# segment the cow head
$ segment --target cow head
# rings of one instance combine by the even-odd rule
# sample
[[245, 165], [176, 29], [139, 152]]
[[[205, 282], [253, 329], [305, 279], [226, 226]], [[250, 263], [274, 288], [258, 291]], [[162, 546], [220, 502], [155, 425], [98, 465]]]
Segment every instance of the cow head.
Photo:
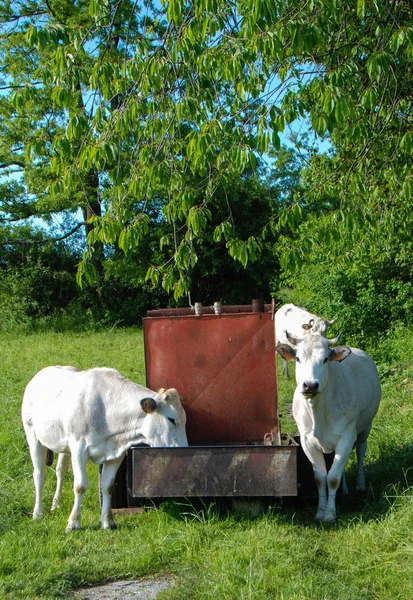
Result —
[[185, 427], [186, 423], [186, 415], [181, 403], [181, 399], [176, 389], [171, 388], [167, 390], [160, 390], [155, 397], [149, 397], [141, 400], [141, 404], [142, 410], [146, 413], [141, 430], [142, 435], [146, 438], [146, 442], [151, 446], [156, 447], [186, 447], [188, 445]]
[[303, 338], [294, 338], [285, 332], [288, 340], [295, 348], [288, 344], [278, 344], [277, 351], [284, 360], [296, 360], [296, 375], [297, 389], [308, 399], [315, 397], [318, 393], [322, 392], [326, 384], [328, 377], [328, 366], [329, 362], [337, 361], [341, 362], [351, 354], [351, 349], [347, 346], [339, 346], [333, 349], [331, 346], [339, 341], [340, 335], [333, 339], [329, 340], [318, 334], [304, 336]]

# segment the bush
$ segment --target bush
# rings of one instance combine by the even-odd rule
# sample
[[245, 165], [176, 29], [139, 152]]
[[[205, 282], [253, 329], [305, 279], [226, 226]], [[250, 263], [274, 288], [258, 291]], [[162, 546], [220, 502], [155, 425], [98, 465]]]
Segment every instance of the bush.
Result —
[[[337, 318], [337, 323], [334, 327], [334, 332], [343, 331], [343, 341], [371, 352], [376, 351], [377, 347], [388, 339], [388, 335], [402, 327], [413, 328], [413, 288], [411, 263], [402, 253], [402, 243], [398, 246], [388, 244], [385, 234], [371, 233], [371, 239], [367, 230], [343, 231], [340, 238], [330, 244], [310, 244], [312, 251], [307, 251], [304, 257], [304, 263], [297, 273], [284, 279], [286, 286], [278, 295], [280, 303], [291, 302], [300, 305], [317, 314], [330, 319]], [[317, 239], [317, 232], [323, 224], [323, 217], [311, 218], [301, 226], [293, 241], [289, 238], [282, 239], [279, 249], [307, 247], [306, 242]]]

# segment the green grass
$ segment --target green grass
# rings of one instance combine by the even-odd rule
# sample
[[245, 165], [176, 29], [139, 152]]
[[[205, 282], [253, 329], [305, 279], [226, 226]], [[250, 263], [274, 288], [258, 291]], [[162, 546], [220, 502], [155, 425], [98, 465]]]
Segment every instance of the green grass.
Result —
[[[20, 418], [21, 399], [26, 382], [42, 367], [51, 364], [72, 364], [83, 368], [99, 365], [112, 366], [137, 382], [144, 383], [144, 363], [141, 331], [129, 329], [104, 333], [66, 334], [0, 335], [2, 366], [0, 377], [1, 390], [0, 465], [0, 597], [9, 600], [51, 600], [64, 597], [78, 587], [107, 580], [134, 578], [168, 572], [176, 575], [176, 586], [159, 594], [159, 599], [179, 600], [228, 599], [340, 600], [413, 599], [413, 360], [411, 356], [411, 332], [399, 331], [390, 341], [392, 362], [379, 364], [383, 385], [383, 400], [371, 434], [366, 464], [369, 491], [365, 498], [354, 497], [338, 506], [339, 518], [335, 525], [327, 527], [314, 523], [314, 507], [301, 504], [280, 506], [275, 503], [258, 517], [242, 517], [217, 504], [189, 504], [167, 501], [155, 510], [136, 515], [117, 515], [117, 531], [100, 530], [97, 487], [97, 467], [89, 466], [90, 487], [84, 501], [82, 530], [65, 536], [64, 529], [72, 503], [71, 477], [67, 479], [60, 510], [36, 522], [31, 521], [34, 496], [30, 459]], [[283, 431], [294, 431], [294, 425], [288, 414], [294, 383], [280, 380], [280, 399]], [[50, 505], [55, 483], [52, 470], [48, 469], [45, 491], [46, 506]], [[355, 466], [352, 458], [349, 469], [350, 493], [354, 488]], [[380, 358], [386, 354], [382, 346], [377, 351]]]

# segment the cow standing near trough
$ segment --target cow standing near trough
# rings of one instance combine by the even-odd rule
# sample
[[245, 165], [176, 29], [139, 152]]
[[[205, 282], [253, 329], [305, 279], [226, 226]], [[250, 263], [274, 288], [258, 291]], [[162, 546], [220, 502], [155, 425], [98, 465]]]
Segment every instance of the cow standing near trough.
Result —
[[[293, 399], [293, 415], [298, 427], [301, 439], [301, 445], [313, 468], [319, 497], [316, 517], [318, 521], [331, 522], [336, 519], [336, 493], [352, 450], [355, 444], [357, 453], [358, 467], [356, 486], [358, 490], [365, 490], [365, 481], [363, 464], [366, 451], [368, 435], [381, 398], [381, 389], [376, 367], [371, 357], [361, 350], [346, 346], [330, 348], [337, 340], [329, 340], [318, 334], [308, 335], [301, 338], [295, 338], [285, 331], [289, 344], [277, 344], [277, 351], [284, 360], [296, 360], [296, 379], [297, 385]], [[335, 452], [331, 469], [327, 472], [324, 454]]]
[[[328, 328], [335, 323], [335, 319], [330, 321], [311, 313], [305, 309], [292, 304], [286, 304], [276, 311], [274, 319], [275, 323], [276, 343], [288, 343], [285, 333], [287, 330], [294, 338], [300, 338], [310, 333], [317, 333], [326, 337]], [[283, 359], [283, 374], [289, 378], [288, 367], [288, 362]]]
[[186, 417], [178, 392], [173, 389], [156, 392], [132, 382], [113, 369], [99, 368], [81, 371], [73, 367], [52, 366], [42, 370], [30, 381], [25, 390], [22, 407], [22, 419], [29, 446], [34, 469], [33, 473], [36, 495], [33, 519], [43, 516], [42, 492], [45, 479], [45, 468], [47, 449], [60, 454], [57, 466], [57, 486], [52, 509], [57, 505], [71, 456], [74, 479], [74, 504], [65, 533], [80, 528], [82, 498], [88, 486], [86, 466], [88, 460], [102, 465], [101, 486], [102, 499], [101, 522], [103, 528], [115, 528], [111, 510], [111, 496], [116, 474], [128, 448], [134, 444], [142, 442], [156, 447], [169, 446], [188, 446], [185, 429]]

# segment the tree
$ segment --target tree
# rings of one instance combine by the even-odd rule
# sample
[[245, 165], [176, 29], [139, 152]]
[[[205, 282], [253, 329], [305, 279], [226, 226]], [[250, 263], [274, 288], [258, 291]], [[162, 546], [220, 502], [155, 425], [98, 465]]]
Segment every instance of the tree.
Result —
[[[81, 210], [86, 236], [93, 230], [92, 216], [101, 217], [107, 182], [108, 163], [114, 164], [115, 158], [105, 146], [105, 155], [93, 166], [73, 170], [70, 185], [63, 188], [58, 186], [59, 174], [77, 161], [86, 135], [99, 140], [98, 120], [100, 111], [109, 115], [119, 107], [119, 95], [102, 97], [99, 80], [106, 74], [97, 74], [100, 68], [120, 67], [130, 51], [128, 45], [133, 44], [148, 31], [155, 37], [157, 26], [152, 19], [140, 18], [139, 10], [132, 11], [133, 3], [126, 1], [119, 2], [110, 20], [97, 24], [87, 2], [34, 2], [30, 0], [19, 3], [6, 0], [0, 3], [1, 32], [0, 37], [1, 85], [0, 108], [0, 171], [2, 175], [0, 198], [3, 222], [11, 223], [32, 217], [42, 218], [49, 222], [52, 214], [65, 212], [76, 215]], [[99, 239], [89, 246], [89, 254], [95, 271], [101, 272], [104, 259], [103, 244]], [[61, 81], [65, 76], [63, 64], [67, 67], [68, 47], [72, 48], [73, 77], [69, 74], [66, 83]], [[69, 235], [77, 230], [77, 225], [64, 229], [62, 235]], [[83, 41], [80, 36], [85, 32], [89, 33]], [[118, 155], [119, 162], [123, 161], [123, 156]]]
[[[34, 216], [41, 216], [67, 209], [74, 211], [78, 206], [67, 193], [51, 198], [47, 193], [46, 189], [52, 178], [50, 163], [53, 156], [53, 143], [56, 136], [63, 135], [65, 126], [65, 115], [61, 109], [57, 109], [51, 99], [52, 87], [43, 86], [37, 71], [41, 59], [37, 51], [26, 42], [25, 33], [31, 21], [47, 18], [48, 12], [47, 5], [41, 6], [34, 2], [22, 3], [2, 2], [0, 6], [1, 23], [0, 52], [2, 70], [0, 108], [0, 165], [3, 182], [1, 192], [3, 222], [11, 223]], [[50, 56], [50, 52], [44, 58], [45, 63]]]
[[[137, 6], [121, 0], [115, 4], [105, 2], [71, 5], [70, 18], [66, 18], [67, 2], [56, 3], [56, 13], [65, 15], [50, 29], [50, 13], [45, 24], [34, 22], [25, 33], [31, 49], [45, 57], [36, 73], [47, 86], [53, 86], [55, 107], [69, 115], [65, 134], [54, 137], [53, 183], [48, 189], [52, 197], [71, 197], [79, 193], [79, 180], [97, 172], [104, 188], [105, 214], [92, 216], [88, 243], [117, 243], [124, 252], [133, 252], [148, 233], [153, 203], [161, 201], [166, 235], [173, 237], [168, 263], [150, 265], [148, 277], [179, 297], [190, 289], [189, 271], [198, 260], [193, 245], [209, 236], [208, 229], [213, 222], [217, 244], [225, 236], [228, 251], [244, 266], [253, 259], [269, 228], [265, 224], [252, 241], [238, 236], [228, 213], [221, 213], [219, 191], [247, 169], [254, 169], [258, 156], [280, 148], [280, 133], [297, 119], [307, 117], [319, 136], [330, 135], [336, 152], [329, 162], [314, 158], [307, 191], [291, 199], [272, 222], [293, 229], [319, 206], [330, 216], [307, 244], [316, 243], [330, 249], [336, 235], [352, 226], [362, 231], [374, 227], [377, 234], [396, 221], [395, 228], [410, 227], [409, 203], [413, 187], [410, 165], [412, 151], [411, 70], [413, 39], [412, 14], [408, 0], [393, 0], [389, 5], [377, 0], [361, 0], [339, 3], [335, 0], [288, 1], [225, 0], [171, 0], [157, 11], [149, 3], [139, 31]], [[284, 268], [299, 268], [305, 258], [306, 249], [289, 248], [280, 259]], [[28, 86], [14, 94], [14, 105], [22, 107], [29, 90]], [[80, 275], [90, 275], [87, 259], [81, 266]], [[89, 99], [93, 108], [85, 120], [84, 107]], [[117, 23], [121, 33], [114, 36]]]
[[[149, 18], [145, 17], [140, 32], [135, 5], [120, 1], [115, 6], [91, 3], [89, 14], [82, 3], [75, 6], [64, 2], [40, 11], [23, 20], [21, 14], [30, 14], [27, 4], [16, 17], [8, 2], [9, 22], [18, 21], [19, 50], [28, 45], [28, 53], [36, 55], [36, 68], [10, 97], [14, 108], [21, 112], [28, 110], [30, 100], [37, 102], [40, 92], [45, 93], [67, 130], [53, 133], [51, 169], [47, 194], [54, 203], [57, 198], [77, 198], [76, 205], [84, 204], [91, 248], [100, 243], [112, 244], [116, 239], [123, 250], [130, 251], [148, 234], [148, 210], [152, 202], [163, 196], [164, 217], [174, 232], [175, 275], [168, 269], [160, 270], [164, 287], [169, 290], [175, 286], [176, 273], [179, 280], [176, 296], [188, 290], [187, 264], [179, 264], [179, 256], [189, 254], [195, 263], [192, 240], [203, 232], [211, 214], [207, 206], [208, 200], [225, 181], [220, 175], [220, 168], [213, 165], [226, 145], [233, 166], [226, 165], [228, 180], [248, 165], [255, 165], [255, 156], [236, 139], [225, 139], [218, 117], [208, 115], [211, 107], [218, 98], [220, 115], [226, 115], [232, 91], [228, 85], [206, 77], [200, 82], [192, 63], [187, 64], [178, 56], [170, 58], [169, 52], [173, 50], [175, 27], [162, 25], [154, 8], [148, 5]], [[247, 124], [255, 109], [254, 104], [244, 109], [241, 117], [226, 120], [225, 129], [229, 134], [242, 121], [246, 127], [246, 134], [252, 136], [252, 127]], [[252, 256], [246, 240], [231, 240], [230, 249], [245, 264]], [[210, 83], [211, 88], [205, 99], [202, 114], [184, 90], [205, 90]], [[26, 153], [37, 166], [45, 149], [36, 141], [26, 141]], [[105, 216], [101, 218], [99, 207], [93, 211], [94, 220], [87, 211], [97, 191], [101, 200], [105, 201]], [[91, 275], [86, 261], [80, 274]], [[155, 281], [160, 269], [152, 269], [150, 273]], [[214, 137], [219, 146], [212, 152]], [[160, 138], [158, 134], [166, 129], [167, 135]], [[208, 135], [199, 135], [200, 126]], [[171, 116], [180, 115], [175, 124]], [[40, 82], [33, 83], [34, 73]], [[128, 25], [122, 29], [119, 24], [124, 22]], [[22, 30], [27, 30], [22, 43]], [[97, 50], [89, 50], [93, 42]], [[86, 115], [87, 103], [92, 107]]]
[[[182, 254], [176, 258], [180, 267], [187, 272], [192, 300], [211, 305], [215, 300], [220, 299], [227, 304], [249, 303], [253, 297], [260, 297], [268, 300], [271, 296], [271, 283], [279, 274], [279, 264], [274, 252], [274, 243], [278, 234], [271, 225], [275, 221], [282, 198], [292, 190], [290, 181], [284, 182], [285, 170], [298, 177], [292, 166], [298, 167], [294, 155], [287, 150], [283, 155], [282, 168], [274, 167], [270, 169], [262, 167], [259, 171], [246, 173], [241, 177], [233, 179], [230, 185], [216, 189], [216, 213], [206, 227], [203, 236], [195, 238], [192, 243], [192, 254], [185, 254], [185, 246], [180, 247]], [[136, 251], [125, 254], [116, 245], [112, 246], [105, 262], [105, 273], [109, 282], [121, 281], [137, 290], [144, 290], [148, 264], [165, 264], [170, 262], [170, 247], [176, 243], [167, 223], [161, 216], [163, 204], [159, 201], [157, 214], [150, 214], [149, 231]], [[227, 252], [226, 244], [233, 231], [250, 245], [251, 250], [259, 254], [260, 261], [248, 262], [245, 268]], [[157, 298], [167, 299], [159, 284], [152, 293], [151, 303], [157, 305]], [[269, 230], [267, 238], [256, 243], [254, 235], [267, 225]], [[141, 291], [135, 302], [135, 312], [142, 295]], [[197, 261], [191, 265], [194, 253]], [[229, 212], [230, 218], [222, 224]], [[149, 304], [146, 297], [146, 309]], [[186, 298], [180, 302], [187, 302]]]

